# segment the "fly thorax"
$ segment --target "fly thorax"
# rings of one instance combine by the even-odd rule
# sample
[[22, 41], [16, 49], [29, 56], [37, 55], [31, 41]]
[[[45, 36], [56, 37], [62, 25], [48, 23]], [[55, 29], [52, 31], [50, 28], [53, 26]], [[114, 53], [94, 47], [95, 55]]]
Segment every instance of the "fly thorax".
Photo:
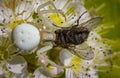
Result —
[[88, 30], [84, 31], [83, 31], [78, 34], [79, 41], [80, 40], [82, 39], [84, 41], [88, 38], [89, 32]]

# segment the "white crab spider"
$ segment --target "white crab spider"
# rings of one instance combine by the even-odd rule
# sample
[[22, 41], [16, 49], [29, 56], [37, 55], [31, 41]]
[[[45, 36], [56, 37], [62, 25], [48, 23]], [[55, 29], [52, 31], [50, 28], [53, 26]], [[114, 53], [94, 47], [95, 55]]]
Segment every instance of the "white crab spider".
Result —
[[[90, 60], [94, 58], [94, 52], [93, 52], [91, 47], [88, 46], [85, 42], [85, 41], [88, 37], [90, 31], [96, 27], [99, 22], [100, 22], [102, 18], [98, 16], [93, 17], [85, 22], [84, 22], [81, 24], [79, 24], [79, 20], [82, 16], [83, 15], [87, 13], [87, 11], [86, 11], [82, 13], [76, 21], [77, 24], [76, 25], [72, 25], [72, 27], [62, 27], [58, 26], [51, 22], [52, 26], [51, 27], [53, 26], [54, 28], [56, 25], [56, 28], [62, 28], [51, 32], [44, 32], [47, 31], [49, 30], [47, 29], [45, 29], [45, 31], [43, 29], [43, 32], [41, 31], [42, 34], [48, 33], [47, 36], [50, 36], [50, 34], [52, 35], [49, 40], [49, 37], [48, 37], [45, 39], [49, 41], [50, 39], [49, 45], [42, 48], [37, 51], [38, 56], [40, 57], [40, 55], [38, 54], [46, 52], [51, 49], [52, 49], [54, 44], [51, 43], [53, 42], [51, 41], [56, 40], [54, 42], [56, 46], [60, 46], [64, 48], [66, 48], [72, 51], [70, 52], [77, 56], [83, 59]], [[54, 13], [56, 12], [60, 14], [63, 13], [58, 11], [58, 9], [57, 11], [53, 3], [51, 1], [49, 2], [48, 2], [44, 4], [39, 6], [37, 10], [37, 11], [39, 15], [40, 19], [42, 19], [43, 23], [45, 23], [47, 25], [46, 22], [47, 24], [47, 18], [43, 17], [43, 12], [44, 14], [48, 13], [52, 13], [50, 12]], [[48, 4], [52, 4], [50, 5], [54, 6], [55, 10], [39, 10], [42, 8], [48, 5]], [[82, 48], [76, 48], [77, 45], [81, 45]], [[55, 32], [56, 38], [55, 40], [54, 38], [55, 38], [53, 32]], [[55, 64], [51, 61], [49, 61], [50, 63], [54, 65]], [[48, 26], [49, 27], [50, 27], [50, 23]], [[43, 40], [45, 40], [44, 37]], [[53, 38], [51, 37], [53, 36]]]
[[[45, 3], [38, 6], [37, 11], [38, 14], [40, 19], [42, 19], [43, 22], [47, 23], [46, 19], [47, 21], [47, 18], [43, 17], [43, 14], [50, 13], [56, 13], [60, 14], [65, 17], [63, 13], [59, 10], [57, 10], [57, 9], [53, 3], [52, 1], [49, 1]], [[44, 27], [42, 28], [46, 30], [44, 30], [40, 31], [42, 38], [41, 36], [42, 40], [40, 41], [44, 41], [45, 39], [45, 41], [48, 40], [54, 40], [54, 36], [53, 32], [49, 30]], [[37, 57], [38, 55], [39, 59], [43, 59], [44, 57], [43, 58], [42, 53], [46, 52], [51, 49], [53, 48], [53, 44], [50, 42], [49, 41], [48, 45], [41, 48], [37, 51]], [[52, 61], [48, 59], [46, 59], [47, 62], [56, 67], [61, 68], [68, 68], [72, 66], [60, 66], [55, 63]], [[49, 5], [52, 5], [54, 9], [50, 10], [41, 10], [41, 9], [46, 7], [47, 6]]]

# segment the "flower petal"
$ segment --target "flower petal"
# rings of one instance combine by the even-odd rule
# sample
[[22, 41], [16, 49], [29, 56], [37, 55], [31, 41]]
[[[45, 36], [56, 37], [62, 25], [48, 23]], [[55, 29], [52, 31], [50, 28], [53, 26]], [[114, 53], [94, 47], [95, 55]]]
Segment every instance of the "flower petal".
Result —
[[[82, 5], [80, 1], [74, 1], [76, 2], [72, 1], [74, 2], [70, 2], [67, 6], [62, 9], [62, 10], [64, 13], [66, 17], [66, 22], [65, 23], [67, 24], [63, 24], [67, 26], [68, 25], [72, 25], [74, 22], [75, 24], [75, 22], [83, 12], [87, 11], [86, 10], [83, 5]], [[80, 17], [80, 19], [81, 19], [81, 18]]]
[[12, 10], [4, 6], [6, 5], [2, 4], [2, 1], [0, 4], [0, 24], [7, 25], [4, 23], [8, 23], [11, 19], [12, 15], [13, 15]]
[[12, 77], [15, 78], [29, 78], [29, 75], [27, 71], [25, 71], [19, 74], [16, 74]]
[[52, 73], [50, 74], [50, 71], [49, 73], [44, 69], [41, 67], [39, 68], [37, 68], [34, 72], [33, 74], [34, 78], [52, 78], [49, 76], [52, 75]]
[[69, 65], [71, 61], [72, 55], [67, 49], [65, 49], [61, 51], [60, 54], [60, 61], [65, 65]]
[[65, 78], [76, 78], [73, 76], [74, 72], [72, 69], [66, 69], [66, 73], [65, 76], [66, 74]]
[[62, 9], [66, 6], [69, 1], [67, 0], [55, 0], [54, 3], [57, 8], [58, 9]]
[[8, 62], [7, 66], [10, 71], [14, 73], [22, 73], [24, 68], [27, 67], [27, 63], [23, 57], [21, 56], [16, 56], [9, 61]]
[[0, 68], [0, 77], [4, 75], [5, 73], [5, 72], [1, 66]]
[[17, 16], [17, 20], [24, 19], [29, 18], [27, 17], [31, 15], [30, 14], [32, 10], [32, 9], [31, 5], [29, 1], [24, 1], [20, 3], [18, 3], [20, 4], [16, 7], [15, 12]]

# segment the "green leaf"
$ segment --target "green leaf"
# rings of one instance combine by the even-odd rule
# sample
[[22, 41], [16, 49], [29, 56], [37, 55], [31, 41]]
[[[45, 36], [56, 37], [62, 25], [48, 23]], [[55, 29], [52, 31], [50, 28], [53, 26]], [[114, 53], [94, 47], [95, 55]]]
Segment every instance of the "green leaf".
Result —
[[[99, 76], [99, 78], [120, 78], [120, 72], [119, 74], [120, 70], [120, 69], [116, 68], [112, 68], [111, 72], [110, 70], [107, 72], [98, 72]], [[105, 69], [105, 68], [104, 67], [104, 69]], [[107, 68], [106, 67], [106, 69], [107, 69]]]

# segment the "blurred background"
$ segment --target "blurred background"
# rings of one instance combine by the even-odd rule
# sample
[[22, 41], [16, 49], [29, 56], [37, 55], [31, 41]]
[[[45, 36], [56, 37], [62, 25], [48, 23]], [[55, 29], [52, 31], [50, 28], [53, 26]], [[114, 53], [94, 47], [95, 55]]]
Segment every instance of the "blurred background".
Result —
[[[112, 69], [108, 72], [104, 73], [106, 72], [99, 72], [98, 75], [99, 73], [99, 78], [120, 78], [120, 0], [85, 0], [85, 6], [88, 10], [92, 9], [96, 11], [99, 15], [103, 17], [103, 18], [102, 22], [100, 26], [103, 28], [97, 32], [103, 37], [103, 38], [108, 45], [110, 45], [110, 46], [112, 50], [110, 51], [114, 54], [117, 54], [113, 56], [112, 59]], [[102, 69], [108, 69], [108, 67], [102, 67]]]

